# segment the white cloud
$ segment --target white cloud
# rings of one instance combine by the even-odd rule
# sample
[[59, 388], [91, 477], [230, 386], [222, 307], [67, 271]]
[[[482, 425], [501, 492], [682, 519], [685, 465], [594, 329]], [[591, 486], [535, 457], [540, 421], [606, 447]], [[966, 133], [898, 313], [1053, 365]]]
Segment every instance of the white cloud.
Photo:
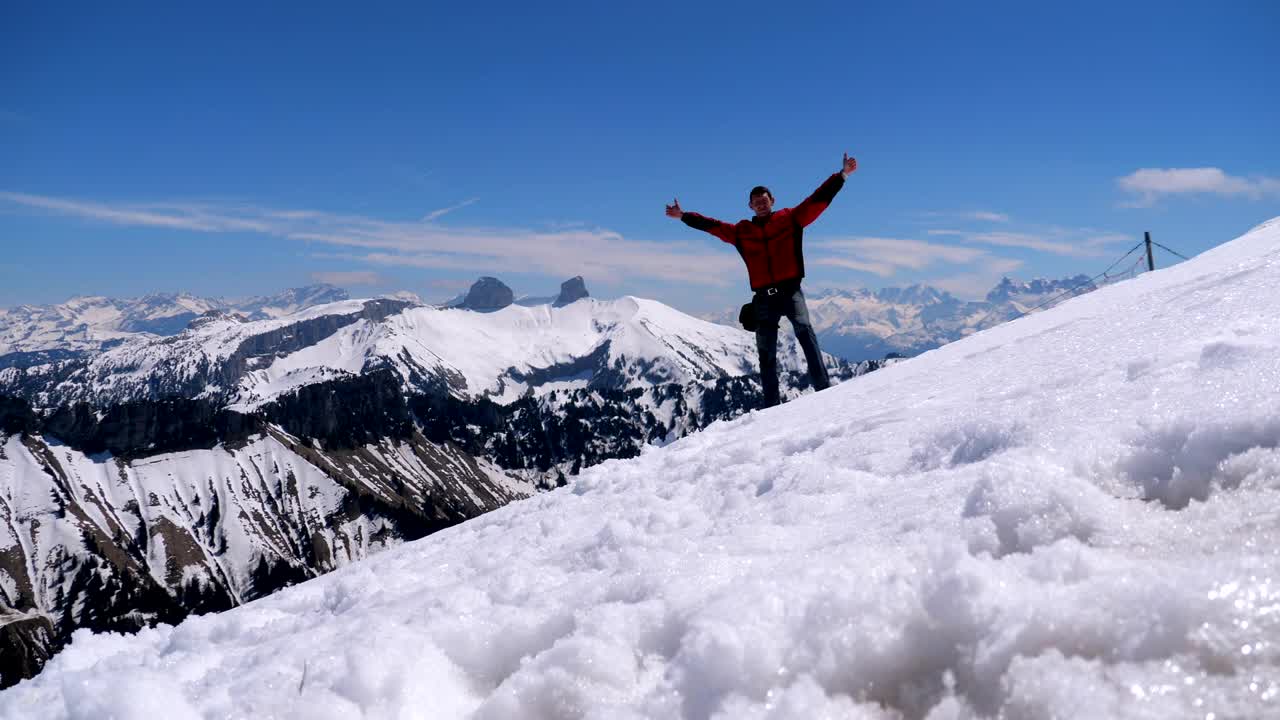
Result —
[[225, 214], [201, 205], [138, 205], [118, 207], [100, 203], [71, 200], [36, 195], [0, 191], [0, 198], [15, 203], [68, 215], [83, 217], [121, 225], [169, 228], [208, 232], [233, 232], [237, 231], [268, 232], [270, 227], [269, 223], [251, 217]]
[[968, 264], [989, 255], [984, 249], [933, 243], [911, 239], [871, 237], [824, 240], [813, 244], [820, 253], [811, 260], [811, 264], [838, 267], [875, 274], [882, 277], [890, 277], [900, 270], [918, 270], [937, 264]]
[[1126, 205], [1138, 207], [1150, 206], [1162, 197], [1171, 195], [1214, 194], [1224, 196], [1242, 196], [1257, 199], [1267, 196], [1280, 196], [1280, 179], [1262, 176], [1248, 177], [1233, 176], [1216, 167], [1194, 168], [1143, 168], [1116, 180], [1120, 188], [1137, 197]]
[[525, 228], [482, 227], [448, 228], [430, 223], [383, 220], [365, 216], [292, 209], [267, 209], [245, 205], [165, 204], [117, 205], [0, 191], [0, 200], [68, 215], [126, 226], [157, 227], [213, 233], [250, 231], [297, 241], [349, 249], [343, 256], [347, 260], [380, 265], [441, 268], [487, 272], [534, 272], [563, 277], [582, 275], [600, 283], [640, 277], [718, 287], [741, 281], [741, 261], [713, 240], [666, 242], [632, 240], [608, 230], [581, 227], [542, 231]]
[[974, 211], [966, 214], [969, 219], [982, 221], [1006, 223], [1010, 221], [1010, 217], [1006, 214], [993, 212], [981, 211]]
[[1101, 256], [1114, 246], [1133, 242], [1133, 237], [1129, 235], [1087, 227], [1065, 227], [1054, 225], [1040, 225], [1021, 231], [978, 231], [951, 229], [928, 229], [925, 234], [936, 237], [956, 237], [971, 243], [986, 244], [1004, 247], [1016, 247], [1041, 251], [1064, 256]]
[[[994, 248], [1015, 248], [1074, 258], [1101, 258], [1118, 252], [1117, 247], [1135, 242], [1132, 236], [1089, 228], [1069, 228], [1054, 226], [1038, 226], [1025, 231], [1003, 230], [976, 231], [947, 228], [927, 229], [925, 235], [938, 241], [866, 237], [823, 241], [814, 244], [825, 254], [809, 260], [811, 264], [847, 268], [888, 278], [900, 271], [920, 271], [932, 268], [939, 269], [925, 282], [963, 297], [981, 297], [1004, 276], [1022, 268], [1026, 261], [995, 254]], [[947, 216], [955, 219], [960, 214], [952, 213]], [[944, 213], [931, 213], [940, 218]]]
[[375, 271], [329, 271], [327, 272], [315, 272], [310, 275], [313, 281], [341, 286], [376, 286], [382, 284], [382, 277]]
[[809, 262], [815, 265], [837, 267], [871, 273], [884, 278], [892, 277], [899, 271], [918, 271], [937, 266], [942, 272], [925, 282], [963, 297], [981, 297], [1005, 275], [1020, 269], [1024, 264], [1023, 260], [993, 255], [986, 248], [926, 242], [917, 240], [873, 237], [859, 237], [823, 241], [815, 244], [821, 252]]
[[883, 277], [890, 277], [895, 274], [896, 268], [889, 264], [865, 262], [843, 257], [822, 257], [810, 263], [812, 265], [820, 265], [840, 268], [873, 274]]
[[984, 250], [959, 246], [931, 243], [919, 240], [875, 237], [855, 237], [857, 238], [825, 240], [816, 244], [825, 251], [843, 255], [850, 255], [887, 265], [911, 269], [919, 269], [938, 262], [955, 263], [968, 263], [986, 254]]
[[474, 281], [455, 278], [437, 278], [431, 279], [426, 282], [427, 287], [438, 290], [455, 291], [468, 289]]
[[968, 243], [1034, 250], [1067, 257], [1099, 257], [1107, 255], [1114, 246], [1133, 241], [1131, 237], [1120, 233], [1104, 232], [1087, 228], [1072, 229], [1068, 228], [1050, 227], [1042, 230], [1022, 232], [1002, 231], [976, 232], [948, 229], [933, 229], [926, 231], [929, 236], [942, 237], [956, 237]]
[[930, 281], [932, 285], [962, 298], [982, 298], [1005, 276], [1023, 267], [1023, 261], [1007, 258], [994, 257], [973, 272], [953, 274]]
[[1093, 247], [1082, 243], [1049, 239], [1039, 234], [1020, 232], [989, 232], [968, 234], [964, 238], [970, 242], [1005, 247], [1025, 248], [1065, 256], [1088, 256], [1100, 254]]
[[452, 206], [436, 210], [429, 213], [423, 218], [424, 222], [431, 222], [446, 214], [478, 202], [478, 198], [471, 198]]
[[1009, 258], [994, 257], [986, 264], [985, 271], [997, 276], [1003, 276], [1021, 268], [1025, 263], [1021, 260]]
[[1091, 230], [1085, 230], [1081, 232], [1081, 239], [1078, 241], [1087, 247], [1096, 248], [1109, 248], [1130, 243], [1135, 241], [1133, 237], [1122, 233], [1108, 232], [1103, 232]]
[[925, 217], [936, 219], [964, 220], [985, 222], [1008, 223], [1012, 219], [1008, 214], [1004, 213], [982, 210], [972, 210], [970, 211], [932, 211], [920, 213]]

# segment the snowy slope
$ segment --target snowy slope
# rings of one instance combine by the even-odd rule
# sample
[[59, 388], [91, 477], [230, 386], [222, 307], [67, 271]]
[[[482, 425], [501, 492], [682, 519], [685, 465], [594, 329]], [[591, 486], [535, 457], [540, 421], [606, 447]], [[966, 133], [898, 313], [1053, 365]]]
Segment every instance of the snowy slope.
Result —
[[1280, 219], [1189, 262], [1099, 290], [815, 395], [717, 426], [636, 459], [596, 465], [563, 490], [540, 495], [235, 610], [125, 637], [83, 633], [37, 677], [0, 694], [0, 717], [285, 717], [666, 718], [1275, 717], [1280, 711], [1280, 316]]

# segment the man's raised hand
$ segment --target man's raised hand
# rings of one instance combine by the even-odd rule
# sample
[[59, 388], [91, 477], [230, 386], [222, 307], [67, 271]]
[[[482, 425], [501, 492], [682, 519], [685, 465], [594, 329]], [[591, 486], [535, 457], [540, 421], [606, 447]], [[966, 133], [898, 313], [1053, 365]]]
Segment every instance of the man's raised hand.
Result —
[[678, 202], [678, 199], [674, 199], [672, 204], [666, 206], [665, 214], [670, 217], [678, 219], [682, 216], [683, 212]]
[[844, 154], [842, 170], [843, 175], [847, 176], [855, 171], [857, 167], [857, 162], [855, 158], [849, 156], [846, 151]]

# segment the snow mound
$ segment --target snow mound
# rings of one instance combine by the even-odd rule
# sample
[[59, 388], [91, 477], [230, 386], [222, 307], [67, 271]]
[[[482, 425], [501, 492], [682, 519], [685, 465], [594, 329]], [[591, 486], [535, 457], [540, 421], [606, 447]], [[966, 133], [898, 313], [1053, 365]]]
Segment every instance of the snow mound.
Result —
[[235, 610], [127, 636], [82, 634], [38, 676], [0, 694], [2, 717], [166, 717], [449, 718], [843, 718], [1280, 717], [1280, 314], [1280, 222], [1274, 221], [1189, 262], [1108, 287], [771, 411], [750, 414], [632, 459], [596, 465], [565, 489], [527, 500]]

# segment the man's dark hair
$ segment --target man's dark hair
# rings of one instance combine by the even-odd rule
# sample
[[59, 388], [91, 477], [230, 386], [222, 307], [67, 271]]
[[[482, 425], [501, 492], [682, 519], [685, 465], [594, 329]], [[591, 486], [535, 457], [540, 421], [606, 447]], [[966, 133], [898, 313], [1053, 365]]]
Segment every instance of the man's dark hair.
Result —
[[756, 186], [749, 192], [749, 200], [759, 195], [768, 195], [771, 200], [774, 200], [774, 197], [769, 189], [764, 186]]

